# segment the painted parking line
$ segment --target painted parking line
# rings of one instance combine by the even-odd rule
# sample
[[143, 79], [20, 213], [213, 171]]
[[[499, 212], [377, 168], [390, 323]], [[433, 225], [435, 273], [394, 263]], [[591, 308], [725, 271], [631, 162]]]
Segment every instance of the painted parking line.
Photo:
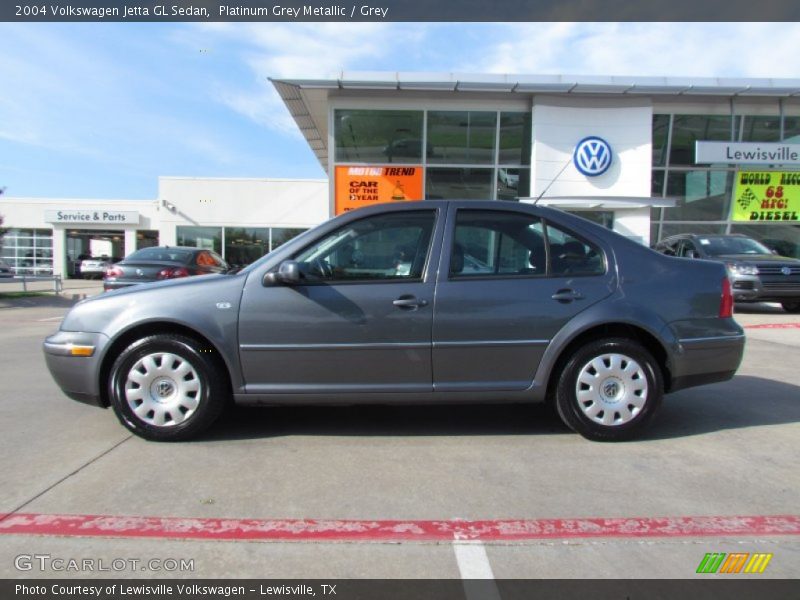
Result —
[[308, 519], [248, 519], [73, 515], [16, 513], [0, 515], [0, 534], [85, 537], [156, 538], [214, 540], [311, 541], [325, 542], [342, 541], [479, 541], [484, 542], [587, 538], [717, 537], [775, 535], [800, 535], [800, 515], [750, 516], [718, 516], [504, 520], [330, 520]]
[[744, 326], [745, 329], [783, 329], [800, 328], [800, 323], [768, 323], [764, 324], [760, 324], [748, 325]]

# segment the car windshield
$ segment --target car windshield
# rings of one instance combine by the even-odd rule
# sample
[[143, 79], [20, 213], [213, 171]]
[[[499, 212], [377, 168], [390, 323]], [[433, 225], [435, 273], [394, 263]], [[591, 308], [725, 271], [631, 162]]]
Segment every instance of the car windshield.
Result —
[[184, 263], [188, 263], [192, 255], [191, 251], [172, 248], [154, 247], [139, 250], [128, 256], [125, 261], [164, 261]]
[[698, 238], [699, 243], [707, 254], [711, 256], [751, 254], [755, 255], [772, 254], [772, 252], [765, 246], [753, 239], [745, 237], [708, 236]]

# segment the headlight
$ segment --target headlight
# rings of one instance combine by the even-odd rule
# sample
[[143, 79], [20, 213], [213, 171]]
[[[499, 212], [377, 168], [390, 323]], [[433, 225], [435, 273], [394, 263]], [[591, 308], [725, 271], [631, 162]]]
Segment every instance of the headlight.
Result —
[[726, 265], [731, 275], [758, 275], [760, 270], [754, 265], [731, 263], [729, 263]]

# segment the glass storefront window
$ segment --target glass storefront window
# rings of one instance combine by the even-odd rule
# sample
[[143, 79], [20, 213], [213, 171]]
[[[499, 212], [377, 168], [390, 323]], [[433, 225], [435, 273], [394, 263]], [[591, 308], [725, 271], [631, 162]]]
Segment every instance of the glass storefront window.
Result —
[[283, 244], [289, 241], [295, 237], [303, 233], [308, 230], [301, 228], [271, 228], [271, 250], [274, 250]]
[[159, 245], [159, 232], [156, 230], [139, 230], [135, 233], [137, 238], [136, 243], [137, 249], [152, 247], [155, 247]]
[[800, 117], [784, 117], [784, 141], [795, 143], [800, 143]]
[[225, 260], [233, 267], [243, 267], [260, 258], [269, 251], [269, 228], [229, 228], [225, 227]]
[[[684, 233], [707, 234], [724, 234], [726, 227], [724, 224], [685, 223], [665, 223], [662, 225], [661, 238], [662, 239], [675, 235]], [[655, 237], [650, 241], [653, 245], [655, 242]]]
[[222, 227], [209, 227], [177, 226], [177, 245], [184, 246], [194, 247], [212, 250], [220, 254], [222, 253]]
[[800, 225], [774, 224], [767, 225], [733, 225], [731, 229], [732, 233], [740, 233], [756, 239], [780, 255], [800, 259]]
[[653, 118], [652, 143], [652, 154], [653, 166], [664, 166], [666, 162], [668, 138], [668, 134], [670, 119], [670, 115], [656, 114]]
[[530, 112], [500, 112], [499, 137], [498, 164], [506, 165], [530, 165], [531, 157], [531, 145], [532, 125]]
[[727, 171], [698, 171], [679, 171], [669, 173], [667, 180], [667, 197], [672, 197], [677, 200], [676, 207], [664, 209], [664, 219], [668, 221], [716, 221], [728, 219], [729, 202], [732, 191], [733, 177], [733, 172]]
[[457, 111], [429, 111], [428, 116], [428, 127], [427, 131], [429, 152], [428, 157], [428, 164], [494, 164], [494, 152], [496, 137], [497, 112]]
[[491, 198], [492, 188], [493, 169], [479, 168], [428, 168], [426, 179], [426, 199], [484, 199]]
[[772, 117], [750, 116], [745, 116], [743, 125], [742, 138], [742, 142], [776, 142], [780, 141], [780, 117], [776, 116]]
[[375, 163], [420, 163], [422, 159], [423, 111], [385, 110], [335, 110], [334, 118], [335, 158], [336, 162]]
[[8, 229], [2, 239], [2, 249], [0, 256], [12, 269], [15, 275], [52, 275], [53, 269], [52, 229]]
[[[731, 141], [732, 116], [682, 115], [675, 115], [673, 121], [672, 137], [670, 153], [670, 165], [694, 165], [695, 141]], [[733, 120], [735, 125], [740, 121], [736, 116]], [[734, 130], [734, 135], [733, 139], [737, 139], [737, 131]]]
[[496, 195], [498, 200], [513, 200], [530, 195], [530, 169], [514, 169], [502, 167], [497, 169], [497, 193]]

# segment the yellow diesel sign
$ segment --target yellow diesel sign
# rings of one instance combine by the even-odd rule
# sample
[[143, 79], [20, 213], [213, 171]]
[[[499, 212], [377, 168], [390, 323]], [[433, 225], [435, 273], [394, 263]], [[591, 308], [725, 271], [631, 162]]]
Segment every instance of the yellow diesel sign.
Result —
[[737, 221], [757, 222], [778, 221], [800, 221], [800, 172], [780, 172], [766, 171], [760, 172], [744, 171], [738, 173], [734, 193], [732, 205], [732, 220]]

